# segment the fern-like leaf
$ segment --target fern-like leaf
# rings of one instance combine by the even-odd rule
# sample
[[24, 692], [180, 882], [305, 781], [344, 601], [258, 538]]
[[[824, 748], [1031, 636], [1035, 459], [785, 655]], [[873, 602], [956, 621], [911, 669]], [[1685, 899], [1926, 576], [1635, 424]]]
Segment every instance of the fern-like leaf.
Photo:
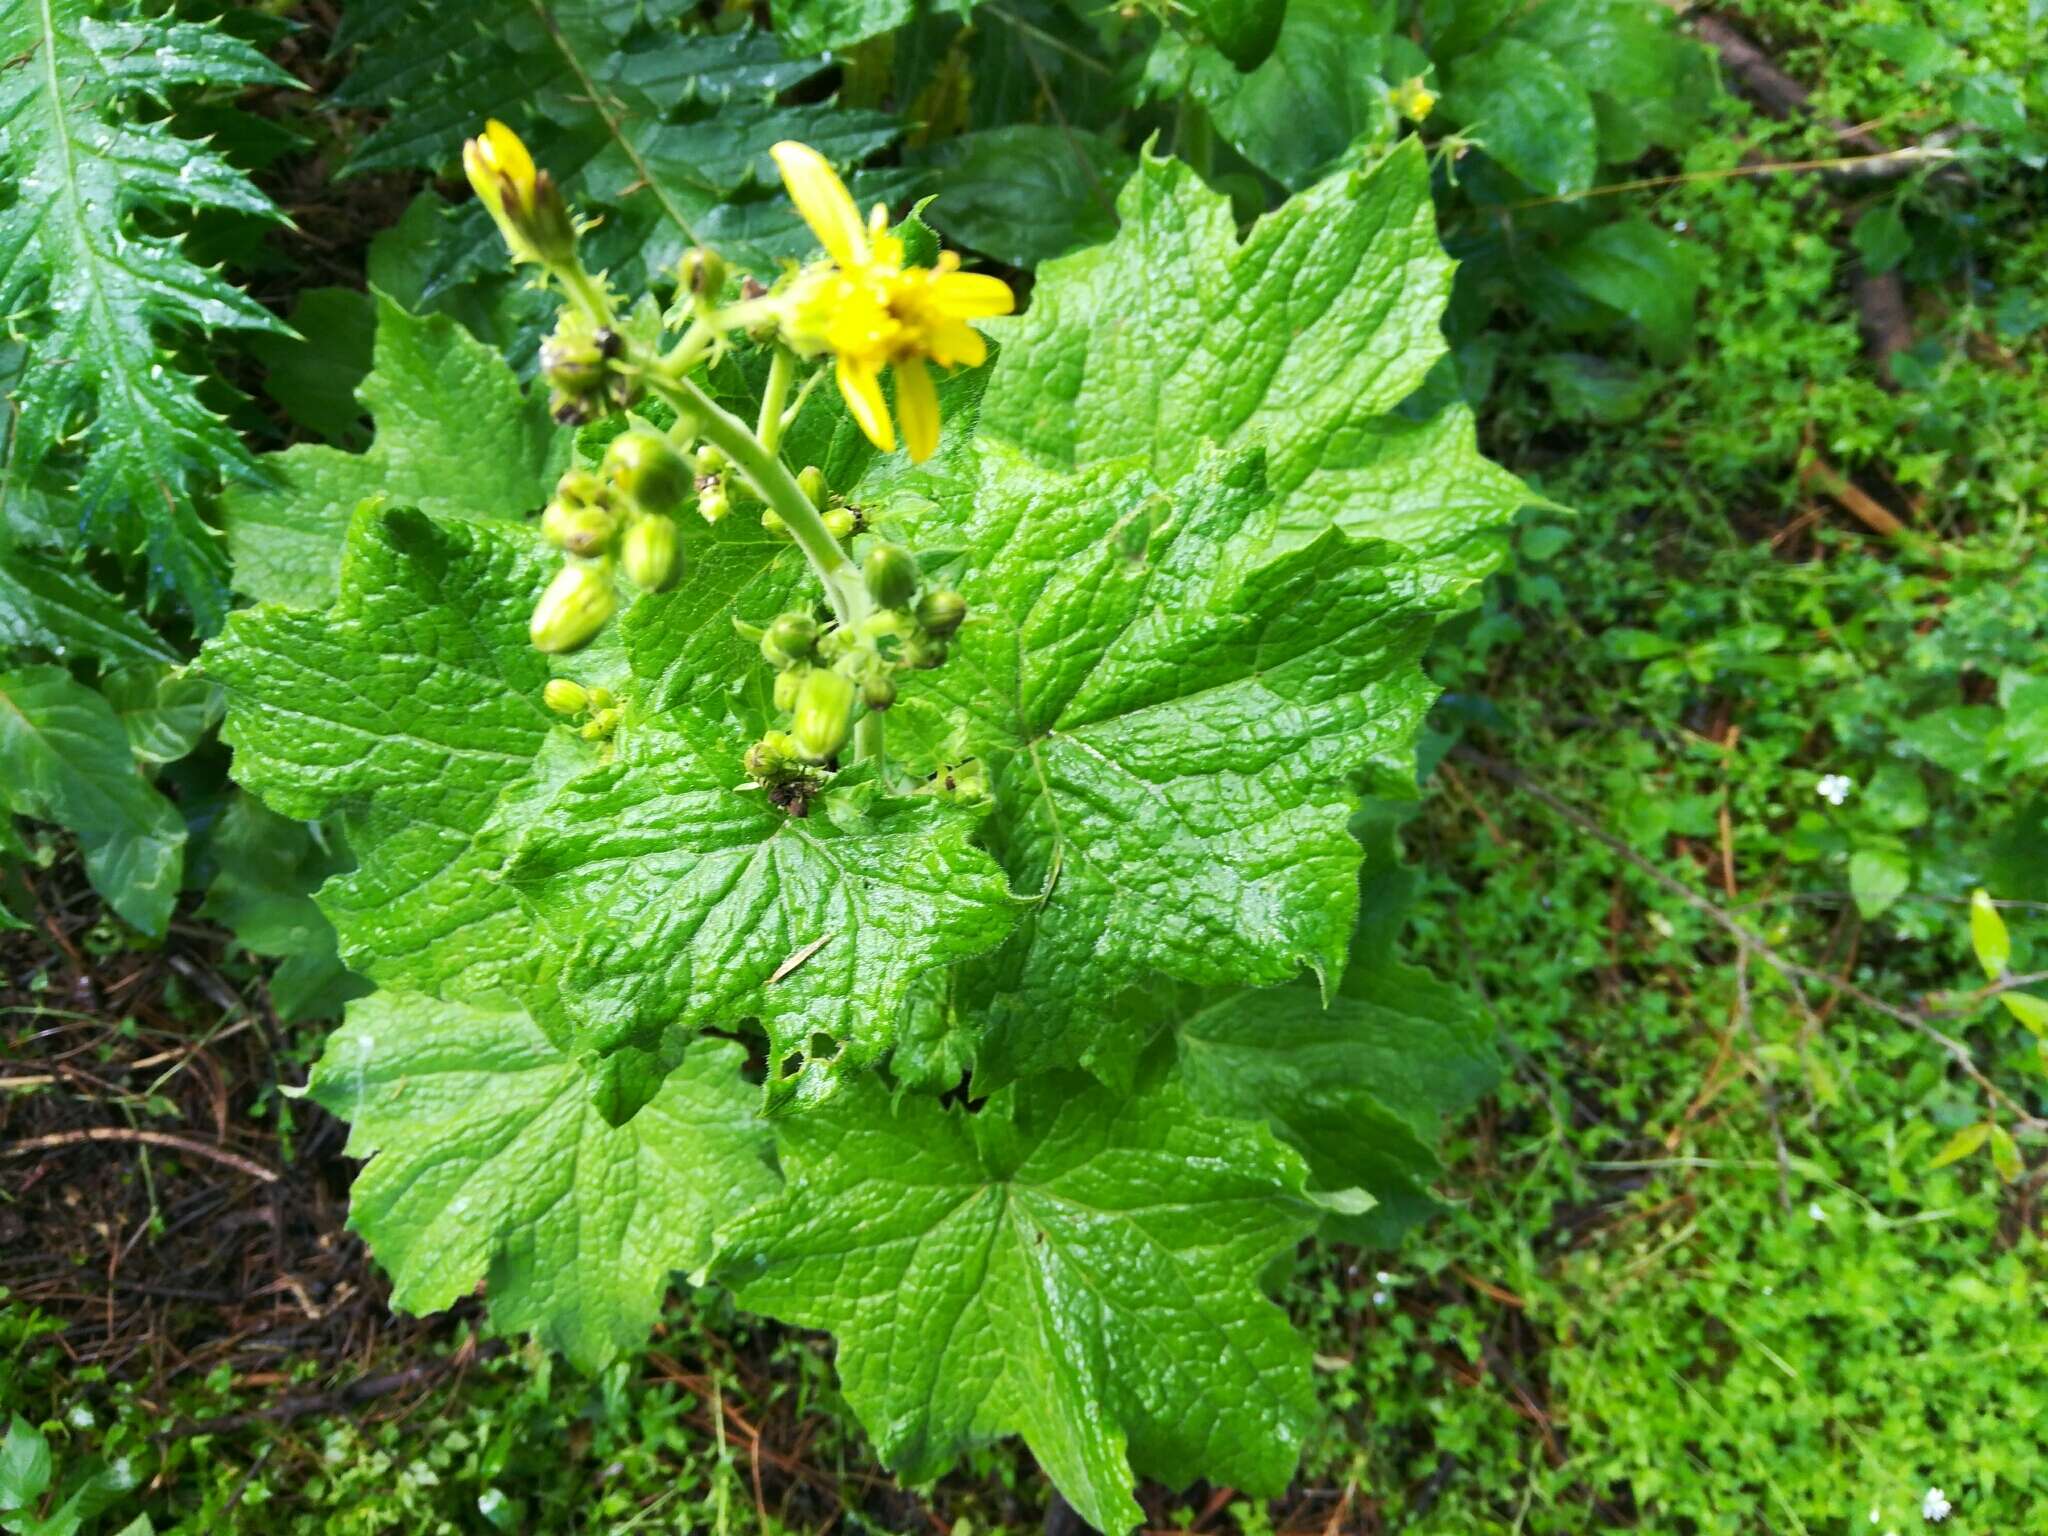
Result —
[[[516, 127], [581, 211], [607, 215], [592, 236], [591, 256], [627, 288], [674, 258], [685, 244], [703, 239], [748, 268], [771, 270], [778, 257], [808, 249], [812, 239], [781, 202], [766, 150], [780, 138], [803, 138], [849, 171], [895, 140], [901, 124], [891, 115], [824, 102], [788, 103], [782, 95], [831, 66], [830, 59], [790, 60], [774, 36], [749, 29], [718, 33], [693, 30], [688, 8], [669, 0], [489, 0], [457, 9], [423, 0], [372, 0], [356, 11], [343, 42], [360, 50], [336, 101], [348, 106], [390, 109], [390, 121], [357, 146], [347, 170], [452, 169], [463, 138], [492, 116]], [[480, 212], [472, 212], [450, 233], [469, 253], [445, 279], [472, 277], [501, 268], [497, 242]], [[896, 199], [913, 190], [901, 173], [855, 180], [857, 196]]]
[[210, 25], [112, 13], [90, 0], [0, 0], [0, 159], [15, 188], [0, 216], [0, 307], [30, 346], [31, 362], [16, 390], [15, 456], [23, 470], [73, 450], [82, 458], [76, 493], [88, 533], [112, 548], [147, 556], [152, 595], [172, 591], [189, 605], [201, 629], [213, 628], [226, 607], [225, 556], [192, 500], [224, 467], [255, 471], [245, 447], [200, 397], [197, 379], [173, 365], [165, 339], [223, 328], [284, 330], [280, 321], [217, 274], [188, 260], [179, 238], [137, 218], [215, 210], [281, 219], [279, 211], [242, 173], [202, 143], [178, 137], [165, 121], [141, 122], [134, 107], [178, 87], [296, 83], [254, 49]]

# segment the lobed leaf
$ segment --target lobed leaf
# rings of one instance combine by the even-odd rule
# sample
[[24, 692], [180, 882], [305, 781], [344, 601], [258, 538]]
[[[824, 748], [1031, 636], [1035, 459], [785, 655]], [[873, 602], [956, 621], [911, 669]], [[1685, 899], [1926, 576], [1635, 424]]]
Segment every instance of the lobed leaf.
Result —
[[1299, 1158], [1257, 1128], [1200, 1114], [1171, 1080], [1155, 1080], [1131, 1097], [1058, 1075], [1021, 1087], [974, 1115], [916, 1096], [895, 1102], [871, 1079], [778, 1129], [784, 1193], [731, 1223], [719, 1272], [744, 1305], [800, 1326], [833, 1330], [843, 1391], [887, 1460], [907, 1481], [934, 1478], [970, 1447], [1018, 1432], [1081, 1515], [1103, 1531], [1130, 1530], [1143, 1516], [1131, 1494], [1134, 1472], [1182, 1485], [1198, 1472], [1257, 1495], [1284, 1489], [1315, 1406], [1305, 1345], [1259, 1287], [1258, 1275], [1315, 1224]]
[[493, 1323], [505, 1330], [529, 1330], [591, 1371], [644, 1344], [674, 1272], [698, 1270], [711, 1258], [714, 1227], [775, 1190], [765, 1134], [751, 1107], [755, 1095], [739, 1074], [745, 1052], [730, 1041], [699, 1041], [628, 1126], [608, 1125], [588, 1100], [582, 1073], [527, 1016], [382, 991], [351, 1005], [346, 1023], [328, 1043], [307, 1087], [315, 1102], [350, 1121], [349, 1155], [369, 1159], [352, 1188], [350, 1222], [371, 1244], [393, 1282], [393, 1305], [418, 1313], [447, 1307], [485, 1282]]
[[1050, 466], [1072, 469], [1137, 454], [1163, 485], [1189, 473], [1209, 445], [1264, 446], [1283, 547], [1310, 542], [1333, 523], [1353, 534], [1396, 540], [1461, 575], [1480, 575], [1499, 562], [1499, 541], [1489, 535], [1527, 499], [1520, 482], [1479, 455], [1469, 409], [1457, 404], [1419, 422], [1396, 412], [1446, 351], [1439, 325], [1453, 266], [1437, 241], [1425, 156], [1411, 139], [1368, 169], [1333, 175], [1260, 219], [1240, 241], [1228, 200], [1178, 162], [1147, 157], [1117, 200], [1123, 227], [1111, 242], [1044, 265], [1027, 312], [989, 327], [1002, 341], [980, 416], [980, 431]]
[[0, 154], [18, 190], [0, 214], [0, 306], [28, 332], [39, 361], [16, 396], [15, 454], [24, 470], [76, 447], [85, 453], [76, 493], [90, 532], [111, 546], [146, 554], [152, 590], [172, 592], [189, 606], [203, 631], [217, 625], [226, 608], [225, 560], [192, 498], [223, 469], [248, 476], [256, 466], [240, 439], [201, 398], [197, 379], [171, 362], [164, 339], [226, 328], [282, 331], [284, 325], [258, 303], [186, 255], [180, 237], [156, 232], [161, 214], [214, 211], [274, 220], [282, 215], [243, 175], [207, 145], [177, 136], [166, 122], [140, 122], [128, 110], [134, 101], [181, 86], [296, 85], [295, 81], [246, 44], [209, 25], [150, 17], [112, 20], [95, 0], [18, 0], [0, 8], [0, 56], [13, 61], [0, 75]]

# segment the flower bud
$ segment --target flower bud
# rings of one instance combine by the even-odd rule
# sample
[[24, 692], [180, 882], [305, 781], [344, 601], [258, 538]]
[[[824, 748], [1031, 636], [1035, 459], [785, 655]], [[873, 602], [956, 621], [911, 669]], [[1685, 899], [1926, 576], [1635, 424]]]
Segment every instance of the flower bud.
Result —
[[598, 475], [588, 469], [576, 468], [565, 472], [557, 481], [555, 499], [571, 507], [606, 506], [610, 499], [606, 486]]
[[897, 687], [885, 671], [868, 674], [862, 681], [860, 686], [863, 703], [871, 710], [884, 711], [892, 706], [897, 696]]
[[463, 164], [467, 178], [499, 229], [515, 261], [537, 261], [552, 266], [565, 266], [575, 260], [576, 230], [561, 194], [548, 173], [537, 169], [527, 148], [510, 128], [495, 119], [488, 121], [483, 135], [464, 143]]
[[551, 419], [562, 426], [582, 426], [597, 421], [605, 412], [605, 406], [596, 395], [573, 394], [556, 388], [549, 392], [548, 409]]
[[726, 516], [730, 509], [729, 495], [722, 482], [711, 480], [707, 485], [701, 482], [698, 497], [698, 511], [707, 523], [716, 524]]
[[858, 530], [859, 522], [855, 512], [845, 507], [835, 507], [821, 513], [821, 519], [828, 533], [837, 540], [845, 540]]
[[541, 528], [544, 537], [552, 544], [574, 555], [587, 557], [602, 553], [609, 545], [617, 526], [609, 514], [595, 506], [572, 506], [556, 501], [548, 505], [543, 514]]
[[666, 515], [642, 516], [628, 528], [622, 543], [621, 560], [626, 574], [636, 585], [647, 591], [663, 591], [677, 578], [682, 565], [678, 531], [674, 521]]
[[806, 465], [796, 477], [798, 486], [814, 507], [823, 507], [827, 492], [823, 471], [817, 465]]
[[593, 638], [611, 615], [617, 602], [608, 573], [594, 565], [568, 564], [556, 574], [537, 603], [530, 622], [530, 639], [537, 649], [551, 654], [575, 650]]
[[590, 708], [601, 710], [612, 708], [616, 702], [614, 695], [608, 690], [600, 686], [592, 686], [588, 690]]
[[785, 714], [794, 710], [802, 682], [809, 670], [808, 665], [799, 665], [777, 672], [773, 686], [773, 701], [777, 709]]
[[863, 576], [869, 595], [878, 606], [887, 609], [900, 608], [907, 604], [915, 593], [918, 580], [918, 570], [914, 558], [901, 547], [889, 544], [876, 544], [866, 555], [863, 562]]
[[699, 245], [683, 254], [678, 267], [679, 282], [683, 291], [704, 299], [716, 300], [724, 289], [726, 278], [726, 265], [719, 253]]
[[717, 475], [722, 473], [728, 465], [729, 461], [723, 451], [712, 444], [707, 443], [699, 447], [694, 456], [694, 467], [698, 475]]
[[764, 660], [779, 669], [785, 669], [806, 661], [812, 656], [818, 641], [817, 625], [809, 615], [798, 611], [789, 611], [778, 616], [761, 636], [760, 649]]
[[662, 434], [646, 428], [634, 428], [613, 439], [605, 453], [602, 471], [623, 495], [647, 513], [668, 513], [679, 507], [689, 487], [689, 475], [682, 460]]
[[851, 734], [856, 696], [853, 682], [836, 671], [815, 667], [807, 673], [799, 690], [792, 729], [799, 756], [809, 763], [827, 763], [844, 748]]
[[567, 678], [555, 678], [548, 682], [543, 691], [543, 701], [547, 708], [557, 713], [571, 716], [580, 712], [590, 703], [590, 694], [583, 686]]
[[784, 540], [790, 540], [793, 536], [781, 516], [771, 508], [763, 511], [760, 520], [762, 528], [774, 537]]
[[967, 609], [964, 599], [957, 591], [941, 589], [926, 593], [916, 606], [916, 617], [921, 627], [934, 638], [945, 639], [958, 630], [966, 617]]
[[756, 780], [771, 781], [786, 776], [797, 766], [798, 754], [796, 743], [789, 733], [777, 729], [765, 733], [762, 739], [749, 747], [744, 759], [745, 771]]

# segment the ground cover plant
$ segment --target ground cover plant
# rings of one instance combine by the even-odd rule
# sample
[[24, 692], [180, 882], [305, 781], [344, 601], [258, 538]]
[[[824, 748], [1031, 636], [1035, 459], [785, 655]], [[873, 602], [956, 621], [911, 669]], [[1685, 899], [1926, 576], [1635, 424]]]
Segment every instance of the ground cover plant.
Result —
[[350, 7], [344, 14], [9, 10], [10, 166], [67, 197], [5, 206], [16, 340], [0, 612], [8, 626], [5, 1157], [5, 1521], [25, 1529], [1024, 1529], [1310, 1530], [2023, 1529], [2037, 1504], [2039, 940], [2044, 858], [2033, 22], [2021, 7], [1761, 6], [1677, 22], [1658, 6], [1332, 6], [1268, 7]]

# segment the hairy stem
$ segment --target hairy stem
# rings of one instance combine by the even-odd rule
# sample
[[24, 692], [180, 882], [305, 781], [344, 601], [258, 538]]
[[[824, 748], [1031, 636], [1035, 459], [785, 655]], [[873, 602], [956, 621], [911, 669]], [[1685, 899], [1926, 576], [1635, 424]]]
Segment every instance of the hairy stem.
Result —
[[871, 610], [857, 571], [787, 467], [742, 420], [718, 405], [694, 381], [650, 375], [648, 385], [681, 413], [686, 412], [698, 420], [700, 436], [726, 454], [761, 498], [779, 515], [819, 577], [834, 611], [841, 624], [855, 624]]

